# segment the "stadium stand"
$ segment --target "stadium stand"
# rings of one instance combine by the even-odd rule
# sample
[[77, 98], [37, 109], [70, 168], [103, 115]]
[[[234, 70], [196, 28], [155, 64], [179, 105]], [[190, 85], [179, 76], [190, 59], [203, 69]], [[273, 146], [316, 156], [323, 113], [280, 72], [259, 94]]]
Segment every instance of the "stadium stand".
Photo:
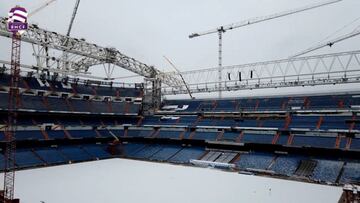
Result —
[[[230, 164], [234, 165], [233, 170], [274, 175], [278, 176], [330, 184], [341, 184], [360, 181], [359, 175], [360, 129], [358, 114], [360, 103], [360, 97], [354, 94], [312, 96], [314, 95], [265, 97], [215, 100], [165, 100], [160, 109], [152, 115], [142, 114], [142, 106], [143, 86], [129, 88], [87, 83], [64, 83], [63, 81], [43, 80], [23, 76], [20, 81], [21, 101], [18, 105], [18, 115], [16, 138], [19, 144], [16, 156], [16, 165], [18, 169], [38, 167], [118, 157], [182, 164], [192, 164], [191, 160]], [[5, 137], [4, 131], [7, 121], [7, 88], [10, 78], [4, 73], [0, 78], [0, 132], [0, 144], [4, 145]], [[0, 152], [0, 167], [4, 166], [3, 154]]]

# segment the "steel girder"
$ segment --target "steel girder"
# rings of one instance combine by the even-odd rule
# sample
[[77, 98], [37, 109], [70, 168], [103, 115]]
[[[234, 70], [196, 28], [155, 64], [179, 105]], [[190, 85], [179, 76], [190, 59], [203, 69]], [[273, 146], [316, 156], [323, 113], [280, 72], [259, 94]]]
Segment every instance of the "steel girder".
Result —
[[[100, 46], [96, 44], [90, 43], [84, 40], [66, 36], [61, 34], [40, 28], [37, 25], [31, 24], [26, 33], [22, 37], [22, 41], [43, 47], [65, 52], [70, 54], [82, 57], [68, 67], [69, 71], [76, 72], [87, 72], [90, 66], [106, 63], [110, 63], [142, 76], [149, 78], [157, 77], [164, 83], [170, 86], [178, 86], [182, 84], [180, 79], [162, 72], [153, 67], [139, 61], [135, 59], [125, 55], [115, 48], [108, 48]], [[11, 33], [7, 31], [6, 18], [0, 18], [0, 36], [11, 38]]]

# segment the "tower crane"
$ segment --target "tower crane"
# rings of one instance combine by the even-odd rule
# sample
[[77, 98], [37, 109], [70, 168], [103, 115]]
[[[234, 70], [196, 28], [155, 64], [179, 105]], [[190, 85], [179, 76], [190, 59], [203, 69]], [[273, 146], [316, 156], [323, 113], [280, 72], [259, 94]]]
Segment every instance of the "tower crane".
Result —
[[221, 99], [221, 89], [222, 83], [221, 85], [222, 77], [222, 36], [226, 31], [250, 25], [283, 17], [302, 12], [313, 9], [332, 4], [342, 1], [343, 0], [331, 0], [329, 1], [313, 4], [295, 9], [290, 10], [265, 16], [253, 18], [230, 24], [221, 26], [217, 28], [202, 32], [195, 33], [189, 34], [189, 38], [193, 38], [216, 33], [218, 34], [218, 69], [219, 91], [219, 96]]
[[[5, 134], [6, 142], [4, 156], [5, 163], [4, 170], [4, 180], [3, 191], [1, 195], [0, 200], [2, 203], [6, 203], [19, 202], [19, 199], [14, 199], [15, 182], [15, 168], [16, 142], [17, 120], [17, 106], [20, 102], [19, 95], [20, 66], [21, 48], [21, 35], [27, 28], [28, 17], [35, 14], [56, 0], [50, 0], [46, 2], [46, 3], [29, 14], [26, 9], [19, 6], [12, 8], [9, 13], [8, 26], [9, 31], [12, 32], [11, 62], [11, 70], [10, 68], [11, 78], [9, 86], [8, 111], [8, 117], [7, 124], [5, 130]], [[16, 25], [14, 26], [18, 28], [11, 28], [11, 24]]]

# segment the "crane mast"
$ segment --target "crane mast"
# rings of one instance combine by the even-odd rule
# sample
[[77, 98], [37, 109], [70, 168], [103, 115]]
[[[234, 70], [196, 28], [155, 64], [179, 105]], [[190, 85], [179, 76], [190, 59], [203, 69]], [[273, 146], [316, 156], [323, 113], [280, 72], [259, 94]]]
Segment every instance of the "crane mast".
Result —
[[15, 183], [16, 143], [17, 117], [17, 107], [20, 102], [19, 93], [20, 69], [21, 45], [21, 34], [25, 32], [28, 26], [27, 21], [28, 17], [35, 14], [49, 5], [56, 0], [49, 0], [41, 6], [30, 13], [28, 13], [26, 9], [19, 6], [16, 6], [10, 10], [9, 15], [7, 22], [7, 27], [8, 31], [12, 33], [11, 62], [11, 68], [10, 70], [11, 78], [9, 86], [8, 107], [8, 115], [7, 124], [5, 130], [5, 140], [6, 142], [5, 147], [4, 158], [5, 162], [4, 171], [4, 179], [3, 192], [0, 201], [6, 203], [19, 202], [19, 199], [14, 199]]
[[211, 34], [218, 33], [218, 71], [219, 77], [218, 75], [219, 94], [219, 98], [223, 97], [222, 96], [221, 89], [222, 83], [221, 85], [222, 77], [222, 45], [223, 35], [226, 31], [231, 30], [242, 27], [258, 23], [275, 19], [283, 17], [302, 12], [313, 9], [332, 4], [342, 1], [343, 0], [331, 0], [329, 1], [313, 4], [295, 9], [274, 14], [260, 17], [253, 18], [241, 21], [241, 22], [224, 25], [217, 28], [202, 32], [194, 33], [190, 34], [189, 39]]
[[18, 88], [20, 77], [20, 67], [21, 45], [21, 35], [27, 28], [27, 18], [28, 14], [25, 8], [18, 6], [16, 6], [10, 10], [7, 22], [7, 27], [8, 31], [12, 32], [11, 62], [11, 67], [10, 71], [11, 77], [9, 86], [8, 101], [8, 115], [7, 124], [5, 128], [5, 147], [4, 158], [5, 162], [4, 169], [4, 176], [3, 193], [0, 200], [4, 203], [10, 203], [18, 201], [14, 199], [15, 179], [16, 145], [16, 135], [15, 137], [17, 126], [17, 108], [19, 101], [19, 88]]

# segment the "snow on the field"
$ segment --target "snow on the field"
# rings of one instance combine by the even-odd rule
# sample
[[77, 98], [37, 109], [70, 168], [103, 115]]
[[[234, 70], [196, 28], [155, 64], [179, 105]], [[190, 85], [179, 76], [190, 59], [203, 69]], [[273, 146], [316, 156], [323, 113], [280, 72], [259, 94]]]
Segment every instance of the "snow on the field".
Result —
[[335, 187], [269, 178], [237, 174], [233, 172], [225, 172], [213, 169], [190, 167], [122, 159], [105, 160], [28, 170], [20, 171], [16, 173], [16, 197], [20, 198], [22, 203], [67, 203], [150, 203], [225, 203], [276, 202], [297, 203], [324, 202], [329, 203], [338, 201], [342, 191], [341, 187]]

